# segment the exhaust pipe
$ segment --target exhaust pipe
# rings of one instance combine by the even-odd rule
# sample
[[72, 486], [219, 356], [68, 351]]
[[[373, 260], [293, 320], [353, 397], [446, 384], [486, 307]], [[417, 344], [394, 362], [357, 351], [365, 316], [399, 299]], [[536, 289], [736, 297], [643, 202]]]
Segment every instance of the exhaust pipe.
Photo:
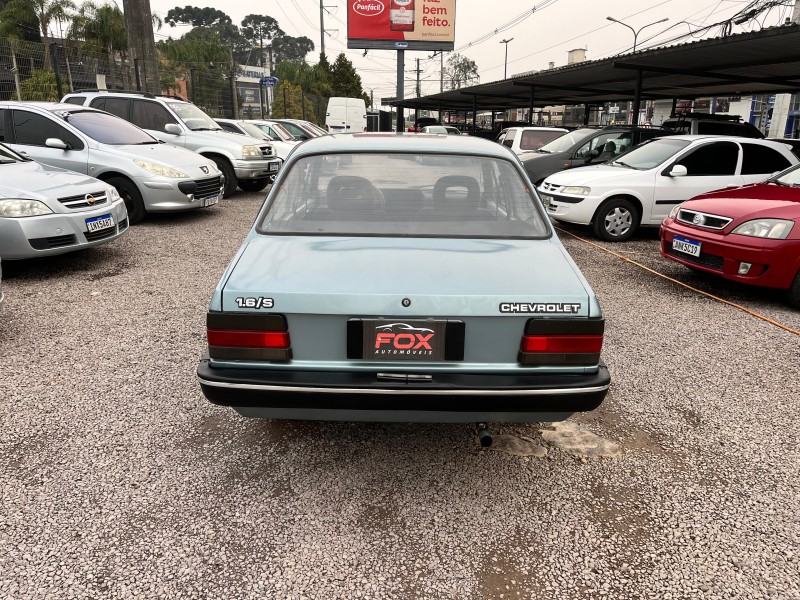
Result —
[[477, 433], [480, 443], [482, 447], [486, 448], [491, 446], [493, 442], [492, 436], [490, 431], [488, 428], [488, 424], [484, 423], [477, 423]]

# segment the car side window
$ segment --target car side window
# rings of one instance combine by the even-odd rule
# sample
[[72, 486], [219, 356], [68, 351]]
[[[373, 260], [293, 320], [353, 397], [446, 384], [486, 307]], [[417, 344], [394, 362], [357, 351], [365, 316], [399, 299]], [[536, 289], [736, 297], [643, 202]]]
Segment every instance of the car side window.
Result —
[[58, 138], [68, 144], [72, 150], [82, 150], [84, 146], [83, 142], [75, 135], [45, 116], [22, 110], [14, 110], [12, 118], [16, 144], [44, 147], [47, 138]]
[[141, 128], [157, 131], [163, 131], [166, 124], [177, 124], [176, 120], [170, 115], [167, 109], [158, 103], [145, 100], [133, 100], [131, 118], [131, 122]]
[[84, 105], [85, 101], [85, 97], [81, 96], [74, 96], [74, 97], [67, 98], [66, 103], [79, 105]]
[[502, 143], [508, 147], [513, 147], [513, 141], [516, 136], [516, 129], [509, 129]]
[[5, 142], [5, 125], [6, 109], [0, 109], [0, 142]]
[[[577, 158], [592, 158], [596, 160], [607, 160], [619, 154], [623, 151], [630, 147], [629, 133], [616, 132], [600, 135], [590, 140], [579, 149], [574, 156]], [[592, 153], [597, 150], [597, 156], [592, 157]]]
[[790, 161], [775, 149], [758, 144], [742, 143], [743, 154], [742, 175], [769, 174], [786, 169], [791, 165]]
[[689, 176], [714, 176], [735, 175], [738, 161], [739, 149], [737, 144], [730, 142], [714, 142], [700, 147], [680, 159], [676, 164], [685, 166]]
[[129, 121], [129, 99], [125, 98], [111, 98], [95, 98], [90, 104], [91, 107], [106, 111], [107, 112]]

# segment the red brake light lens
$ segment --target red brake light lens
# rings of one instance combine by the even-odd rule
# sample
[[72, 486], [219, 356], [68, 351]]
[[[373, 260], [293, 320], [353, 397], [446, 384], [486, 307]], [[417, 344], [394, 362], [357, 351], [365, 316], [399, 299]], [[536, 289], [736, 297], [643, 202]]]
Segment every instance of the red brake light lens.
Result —
[[525, 353], [532, 353], [536, 352], [547, 353], [599, 353], [602, 347], [603, 339], [603, 335], [565, 335], [531, 336], [526, 336], [522, 337], [521, 346], [521, 351]]
[[209, 346], [245, 348], [267, 348], [288, 349], [290, 346], [289, 332], [254, 331], [234, 330], [215, 330], [209, 329], [207, 332]]

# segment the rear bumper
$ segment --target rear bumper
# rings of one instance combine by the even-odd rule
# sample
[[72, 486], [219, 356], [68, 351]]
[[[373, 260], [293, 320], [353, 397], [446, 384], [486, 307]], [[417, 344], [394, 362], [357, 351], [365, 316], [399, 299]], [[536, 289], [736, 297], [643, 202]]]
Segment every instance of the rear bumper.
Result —
[[340, 414], [343, 420], [472, 422], [481, 421], [545, 421], [562, 419], [575, 412], [589, 411], [598, 407], [606, 396], [611, 378], [604, 363], [595, 374], [532, 374], [528, 375], [436, 373], [432, 381], [421, 383], [389, 383], [378, 380], [375, 373], [357, 372], [340, 373], [288, 370], [212, 369], [206, 357], [200, 363], [197, 374], [203, 392], [207, 399], [215, 404], [233, 407], [242, 414], [267, 418], [287, 418], [336, 420]]

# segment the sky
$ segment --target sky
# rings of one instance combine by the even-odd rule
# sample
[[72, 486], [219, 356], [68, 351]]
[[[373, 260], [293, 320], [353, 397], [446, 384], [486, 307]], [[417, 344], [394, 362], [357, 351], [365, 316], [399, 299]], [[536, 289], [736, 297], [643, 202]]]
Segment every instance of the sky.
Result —
[[[499, 40], [513, 38], [508, 44], [508, 76], [547, 68], [551, 61], [556, 67], [566, 65], [568, 50], [584, 47], [588, 61], [630, 52], [634, 36], [632, 29], [605, 19], [610, 15], [637, 30], [666, 17], [668, 21], [646, 27], [638, 34], [637, 50], [653, 45], [681, 43], [719, 35], [720, 26], [705, 33], [697, 33], [702, 27], [723, 21], [750, 4], [752, 0], [647, 0], [635, 3], [625, 0], [457, 0], [455, 51], [477, 62], [481, 84], [503, 79], [505, 46]], [[172, 7], [190, 5], [212, 7], [226, 12], [238, 26], [247, 14], [268, 15], [276, 19], [286, 33], [293, 36], [306, 36], [315, 43], [315, 51], [306, 57], [309, 64], [318, 62], [320, 45], [320, 0], [150, 0], [151, 10], [163, 18]], [[325, 51], [331, 63], [342, 51], [353, 64], [362, 79], [362, 87], [369, 94], [373, 92], [376, 106], [379, 98], [396, 96], [396, 55], [395, 51], [373, 50], [347, 50], [347, 0], [322, 0], [325, 7]], [[430, 58], [433, 53], [405, 51], [405, 97], [414, 97], [416, 85], [416, 59], [420, 58], [420, 83], [422, 96], [440, 92], [440, 57]], [[792, 14], [791, 0], [786, 0], [788, 6], [778, 6], [741, 25], [733, 25], [733, 33], [751, 31], [780, 24]], [[164, 25], [156, 34], [156, 40], [181, 36], [189, 28]], [[676, 41], [679, 36], [690, 36]]]

